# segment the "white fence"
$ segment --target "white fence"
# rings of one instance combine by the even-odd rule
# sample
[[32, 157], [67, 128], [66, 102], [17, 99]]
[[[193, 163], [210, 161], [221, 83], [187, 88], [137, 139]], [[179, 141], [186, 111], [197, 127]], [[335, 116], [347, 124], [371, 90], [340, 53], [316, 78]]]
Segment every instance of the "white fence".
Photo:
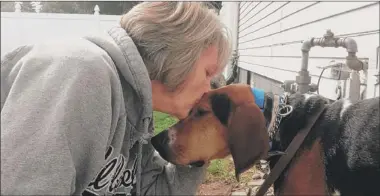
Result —
[[15, 12], [1, 12], [1, 55], [22, 44], [29, 44], [45, 40], [58, 39], [62, 39], [67, 37], [82, 36], [107, 30], [118, 23], [120, 16], [110, 15], [99, 15], [99, 8], [95, 6], [93, 15], [85, 14], [66, 14], [44, 13], [32, 13], [24, 13], [19, 10], [16, 3]]

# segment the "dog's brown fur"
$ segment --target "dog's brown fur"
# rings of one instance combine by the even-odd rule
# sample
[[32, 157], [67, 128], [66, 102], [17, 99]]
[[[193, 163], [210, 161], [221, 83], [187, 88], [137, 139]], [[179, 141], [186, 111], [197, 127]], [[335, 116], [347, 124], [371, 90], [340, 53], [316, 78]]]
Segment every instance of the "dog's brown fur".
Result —
[[[320, 140], [316, 140], [313, 144], [311, 149], [303, 151], [297, 158], [296, 160], [292, 162], [280, 191], [282, 195], [328, 195], [328, 191], [327, 187], [325, 183], [325, 170], [322, 155], [322, 147], [320, 144]], [[299, 183], [293, 183], [297, 181]]]
[[[172, 163], [184, 165], [199, 161], [208, 162], [214, 159], [223, 158], [231, 154], [234, 161], [237, 179], [239, 174], [250, 168], [253, 164], [253, 162], [267, 156], [269, 148], [269, 141], [266, 130], [264, 116], [256, 104], [253, 96], [250, 87], [246, 85], [229, 85], [209, 92], [202, 97], [200, 101], [193, 109], [187, 118], [179, 122], [172, 127], [159, 134], [168, 136], [168, 147], [165, 152], [161, 151], [161, 155], [165, 157]], [[230, 112], [228, 117], [220, 117], [228, 119], [225, 126], [218, 118], [218, 110], [223, 110], [227, 106]], [[153, 140], [153, 144], [158, 143]]]

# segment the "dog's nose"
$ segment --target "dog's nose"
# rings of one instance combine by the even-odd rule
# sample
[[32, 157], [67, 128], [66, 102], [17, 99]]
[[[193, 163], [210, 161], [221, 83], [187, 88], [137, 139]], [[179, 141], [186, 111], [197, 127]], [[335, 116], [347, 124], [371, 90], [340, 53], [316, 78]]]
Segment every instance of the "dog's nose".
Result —
[[165, 130], [160, 133], [153, 137], [152, 136], [151, 142], [153, 146], [163, 159], [167, 160], [168, 162], [169, 154], [169, 143], [168, 130]]
[[168, 130], [165, 130], [161, 132], [160, 133], [153, 137], [152, 137], [151, 141], [153, 146], [158, 148], [163, 145], [166, 145], [168, 142]]

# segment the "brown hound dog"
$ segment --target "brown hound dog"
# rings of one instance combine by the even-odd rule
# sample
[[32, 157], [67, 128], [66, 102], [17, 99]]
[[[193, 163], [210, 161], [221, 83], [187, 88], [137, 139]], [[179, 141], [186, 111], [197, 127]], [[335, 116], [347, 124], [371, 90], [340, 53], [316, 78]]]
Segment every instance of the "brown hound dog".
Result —
[[[352, 103], [346, 99], [332, 102], [318, 95], [302, 94], [297, 93], [288, 96], [285, 104], [292, 106], [293, 110], [288, 116], [283, 117], [280, 123], [275, 126], [277, 117], [276, 108], [280, 105], [279, 96], [265, 92], [264, 103], [260, 108], [250, 85], [234, 84], [211, 91], [203, 96], [199, 103], [193, 108], [188, 117], [152, 138], [152, 144], [163, 158], [174, 164], [201, 166], [210, 160], [223, 158], [231, 154], [234, 161], [236, 176], [238, 180], [240, 174], [251, 167], [260, 159], [267, 159], [272, 169], [280, 156], [268, 156], [268, 151], [284, 151], [300, 129], [306, 126], [307, 119], [311, 117], [317, 110], [327, 105], [294, 157], [274, 183], [275, 195], [327, 195], [338, 191], [342, 195], [380, 195], [380, 189], [376, 186], [380, 179], [380, 141], [379, 118], [379, 97]], [[279, 129], [271, 129], [275, 127]]]

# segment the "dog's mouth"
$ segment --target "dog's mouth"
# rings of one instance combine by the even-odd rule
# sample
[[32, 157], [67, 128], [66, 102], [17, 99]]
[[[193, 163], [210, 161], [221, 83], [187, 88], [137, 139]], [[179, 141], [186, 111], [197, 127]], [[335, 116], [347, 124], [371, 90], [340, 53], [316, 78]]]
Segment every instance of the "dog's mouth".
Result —
[[168, 143], [169, 143], [168, 131], [166, 130], [165, 130], [152, 138], [151, 141], [152, 144], [155, 149], [163, 159], [175, 165], [189, 166], [196, 167], [203, 167], [201, 166], [205, 165], [205, 161], [201, 160], [191, 162], [186, 164], [186, 163], [181, 164], [175, 163], [177, 162], [172, 159], [172, 152], [170, 148]]
[[192, 162], [188, 165], [195, 167], [202, 167], [205, 163], [205, 161], [194, 161], [196, 162]]

